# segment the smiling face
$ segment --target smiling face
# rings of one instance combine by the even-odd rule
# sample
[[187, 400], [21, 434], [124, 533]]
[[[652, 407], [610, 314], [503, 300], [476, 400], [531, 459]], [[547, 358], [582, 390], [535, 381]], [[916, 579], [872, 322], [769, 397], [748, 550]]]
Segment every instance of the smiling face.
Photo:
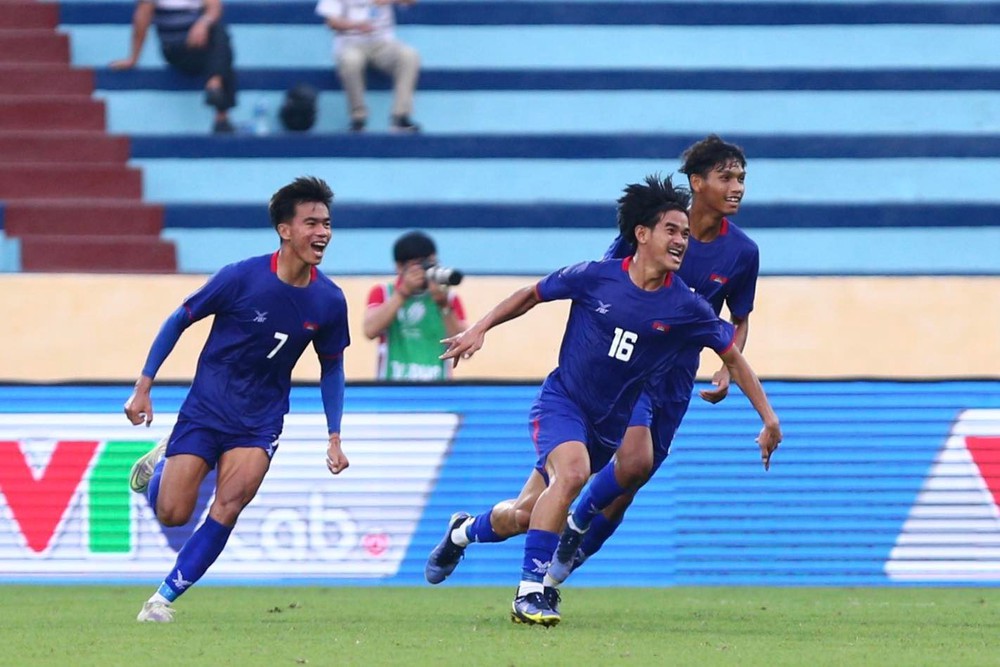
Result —
[[278, 224], [277, 229], [284, 248], [305, 264], [315, 266], [320, 264], [332, 236], [330, 215], [327, 206], [320, 202], [304, 202], [296, 205], [294, 216], [289, 220]]
[[746, 170], [737, 160], [733, 159], [725, 163], [717, 165], [704, 176], [697, 174], [690, 177], [690, 185], [697, 201], [697, 205], [711, 210], [722, 216], [733, 215], [737, 212], [745, 192]]
[[671, 210], [662, 214], [655, 225], [651, 228], [639, 226], [635, 229], [638, 251], [643, 253], [649, 261], [667, 271], [676, 271], [680, 268], [682, 260], [687, 248], [690, 231], [687, 213], [679, 210]]

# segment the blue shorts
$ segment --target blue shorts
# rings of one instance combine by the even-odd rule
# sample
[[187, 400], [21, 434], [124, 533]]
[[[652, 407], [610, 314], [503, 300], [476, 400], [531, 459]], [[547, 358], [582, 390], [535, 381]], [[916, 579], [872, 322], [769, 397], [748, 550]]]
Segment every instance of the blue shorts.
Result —
[[169, 437], [166, 453], [167, 457], [182, 454], [196, 455], [206, 461], [210, 468], [214, 468], [223, 453], [232, 449], [246, 447], [256, 447], [264, 449], [270, 459], [278, 447], [277, 438], [272, 435], [246, 434], [237, 435], [223, 432], [200, 425], [180, 416]]
[[529, 424], [530, 434], [538, 456], [535, 467], [547, 481], [548, 477], [545, 471], [545, 465], [548, 455], [557, 447], [565, 442], [576, 441], [582, 442], [586, 445], [590, 458], [591, 472], [599, 470], [612, 458], [618, 443], [611, 445], [603, 442], [590, 425], [580, 409], [573, 401], [555, 392], [543, 390], [529, 411]]
[[682, 421], [689, 406], [689, 400], [667, 402], [655, 408], [648, 393], [643, 392], [636, 404], [629, 421], [629, 427], [638, 426], [650, 428], [653, 445], [653, 466], [650, 474], [655, 473], [668, 456], [671, 444], [677, 429]]

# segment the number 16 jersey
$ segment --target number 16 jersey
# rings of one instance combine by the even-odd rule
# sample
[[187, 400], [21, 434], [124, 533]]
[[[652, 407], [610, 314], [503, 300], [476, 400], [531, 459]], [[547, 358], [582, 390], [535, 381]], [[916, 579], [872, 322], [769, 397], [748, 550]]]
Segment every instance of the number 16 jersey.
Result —
[[627, 427], [632, 408], [648, 382], [671, 368], [680, 353], [709, 346], [721, 355], [733, 344], [734, 327], [720, 319], [704, 299], [691, 291], [675, 273], [669, 273], [663, 285], [654, 291], [647, 291], [634, 284], [628, 272], [631, 258], [582, 263], [561, 269], [543, 278], [535, 288], [540, 301], [571, 299], [572, 303], [560, 350], [558, 367], [546, 378], [541, 391], [562, 395], [576, 405], [600, 442], [604, 447], [617, 447]]

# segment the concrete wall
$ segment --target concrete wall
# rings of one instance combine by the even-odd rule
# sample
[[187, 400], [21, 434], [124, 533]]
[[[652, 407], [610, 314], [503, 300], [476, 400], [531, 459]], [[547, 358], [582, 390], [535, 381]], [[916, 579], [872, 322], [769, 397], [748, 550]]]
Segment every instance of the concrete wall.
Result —
[[[883, 377], [901, 378], [1000, 377], [1000, 276], [981, 277], [762, 277], [748, 348], [748, 358], [762, 376], [794, 378]], [[206, 279], [202, 276], [39, 275], [0, 275], [0, 381], [33, 382], [70, 381], [130, 381], [136, 376], [163, 318]], [[490, 333], [483, 352], [457, 368], [456, 378], [531, 379], [544, 377], [555, 365], [568, 305], [564, 302], [539, 305], [533, 312]], [[367, 291], [380, 277], [336, 278], [349, 299], [353, 343], [345, 357], [348, 380], [373, 379], [376, 343], [366, 340], [359, 329]], [[473, 320], [516, 288], [534, 281], [523, 277], [469, 277], [459, 289]], [[209, 322], [202, 321], [187, 331], [159, 374], [159, 380], [185, 381], [191, 377]], [[295, 380], [317, 380], [318, 364], [308, 351], [296, 369]]]

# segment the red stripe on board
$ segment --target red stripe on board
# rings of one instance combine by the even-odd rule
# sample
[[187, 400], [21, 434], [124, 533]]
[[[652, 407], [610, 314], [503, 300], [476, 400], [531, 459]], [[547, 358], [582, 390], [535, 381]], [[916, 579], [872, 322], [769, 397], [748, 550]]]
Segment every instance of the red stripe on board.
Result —
[[965, 438], [967, 447], [985, 482], [993, 498], [995, 504], [1000, 505], [1000, 436], [990, 436], [986, 437], [976, 436], [969, 436]]
[[98, 441], [62, 441], [57, 443], [48, 465], [40, 478], [36, 479], [17, 441], [0, 441], [0, 489], [14, 518], [31, 549], [36, 552], [43, 552], [48, 546], [98, 448]]

